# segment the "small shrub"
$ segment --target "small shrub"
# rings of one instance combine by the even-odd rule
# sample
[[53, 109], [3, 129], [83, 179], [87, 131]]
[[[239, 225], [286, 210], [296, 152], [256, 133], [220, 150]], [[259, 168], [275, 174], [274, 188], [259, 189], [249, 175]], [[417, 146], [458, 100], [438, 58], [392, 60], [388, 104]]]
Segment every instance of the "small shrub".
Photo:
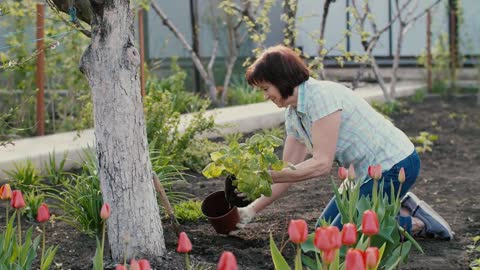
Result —
[[412, 102], [417, 103], [422, 103], [424, 100], [427, 94], [425, 89], [418, 89], [418, 91], [417, 89], [412, 97], [411, 95], [411, 98]]
[[246, 83], [245, 79], [233, 79], [228, 91], [227, 98], [227, 102], [229, 106], [257, 103], [265, 101], [264, 96], [262, 92], [255, 89]]
[[409, 137], [412, 142], [416, 145], [416, 151], [419, 153], [432, 152], [432, 147], [434, 143], [434, 142], [438, 140], [438, 135], [431, 134], [428, 132], [420, 132], [419, 136], [413, 137]]
[[29, 192], [25, 192], [24, 194], [24, 198], [26, 205], [25, 209], [23, 213], [30, 221], [34, 221], [36, 218], [37, 213], [41, 203], [43, 203], [45, 199], [45, 195], [43, 194], [39, 194], [36, 192], [33, 191]]
[[194, 222], [204, 217], [201, 210], [201, 201], [191, 200], [187, 200], [189, 201], [183, 201], [173, 206], [175, 215], [179, 222]]
[[22, 164], [15, 163], [14, 165], [15, 169], [8, 171], [4, 172], [11, 178], [10, 183], [12, 189], [20, 190], [24, 193], [31, 192], [35, 190], [41, 185], [41, 178], [39, 177], [39, 173], [31, 161], [32, 160], [28, 160]]
[[49, 153], [49, 157], [48, 164], [46, 161], [44, 166], [46, 171], [46, 175], [45, 176], [50, 185], [61, 185], [66, 173], [65, 174], [64, 168], [68, 154], [69, 153], [64, 154], [62, 159], [59, 163], [57, 168], [57, 165], [55, 151], [51, 152], [53, 153]]
[[197, 172], [201, 172], [204, 167], [211, 161], [209, 153], [217, 151], [223, 147], [224, 143], [214, 142], [206, 138], [201, 139], [194, 139], [191, 143], [189, 147], [185, 150], [183, 159], [182, 164], [192, 170]]
[[81, 174], [73, 176], [71, 183], [67, 183], [63, 185], [63, 190], [59, 193], [52, 192], [47, 195], [55, 201], [51, 206], [63, 210], [64, 214], [57, 218], [74, 227], [81, 232], [93, 237], [100, 234], [102, 226], [102, 221], [100, 217], [100, 212], [103, 202], [102, 194], [100, 188], [100, 183], [97, 172], [96, 157], [90, 152], [85, 152], [83, 157], [82, 170]]
[[471, 260], [470, 267], [473, 270], [480, 270], [480, 257], [476, 257], [480, 254], [480, 236], [477, 236], [472, 239], [474, 243], [468, 246], [467, 247], [467, 252], [473, 254], [474, 258], [472, 262]]

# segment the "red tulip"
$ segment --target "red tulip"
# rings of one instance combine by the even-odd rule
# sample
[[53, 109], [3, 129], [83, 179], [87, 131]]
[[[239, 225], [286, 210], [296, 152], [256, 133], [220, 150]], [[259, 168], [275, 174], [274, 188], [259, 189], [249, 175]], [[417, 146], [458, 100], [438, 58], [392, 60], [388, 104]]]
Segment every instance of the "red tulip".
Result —
[[348, 179], [352, 181], [354, 180], [356, 176], [353, 164], [350, 164], [348, 171]]
[[133, 270], [141, 270], [139, 263], [135, 259], [131, 259], [130, 264], [130, 268], [128, 269]]
[[178, 253], [187, 253], [191, 251], [192, 249], [192, 245], [186, 233], [185, 232], [181, 232], [179, 236], [177, 250]]
[[341, 236], [339, 231], [337, 227], [333, 226], [330, 226], [326, 227], [321, 227], [316, 229], [314, 239], [314, 245], [320, 250], [325, 252], [330, 250], [337, 249], [341, 247]]
[[368, 247], [365, 251], [364, 253], [365, 261], [367, 269], [374, 269], [377, 265], [379, 258], [379, 251], [377, 247]]
[[405, 181], [406, 176], [405, 175], [405, 171], [403, 167], [402, 167], [399, 172], [398, 179], [400, 183], [404, 183]]
[[332, 250], [325, 251], [322, 256], [322, 258], [323, 262], [327, 264], [327, 265], [333, 262], [335, 258], [336, 252], [337, 251], [336, 249], [332, 249]]
[[116, 266], [116, 270], [126, 270], [125, 266], [123, 264], [119, 264]]
[[343, 181], [343, 180], [347, 179], [348, 175], [348, 173], [347, 169], [343, 167], [339, 167], [338, 172], [338, 178]]
[[3, 200], [10, 200], [12, 197], [12, 192], [11, 188], [9, 184], [4, 184], [4, 185], [0, 187], [0, 199]]
[[102, 207], [101, 210], [100, 215], [101, 219], [106, 220], [108, 219], [111, 213], [111, 211], [109, 203], [105, 202]]
[[142, 259], [138, 261], [139, 267], [140, 265], [140, 270], [151, 270], [151, 267], [148, 261], [149, 260], [143, 259]]
[[342, 244], [346, 245], [347, 246], [353, 245], [356, 243], [357, 239], [357, 229], [356, 225], [351, 223], [348, 223], [343, 225], [342, 234]]
[[39, 223], [43, 223], [48, 221], [50, 217], [50, 213], [47, 204], [43, 203], [42, 203], [37, 212], [37, 220]]
[[14, 190], [12, 193], [11, 205], [12, 207], [17, 209], [25, 207], [25, 200], [24, 202], [23, 196], [20, 190]]
[[219, 261], [217, 265], [217, 270], [237, 270], [238, 268], [235, 256], [234, 255], [234, 254], [228, 251], [224, 251], [221, 256]]
[[378, 165], [369, 166], [368, 169], [368, 173], [371, 178], [375, 180], [379, 180], [382, 176], [382, 169], [381, 164], [376, 164]]
[[365, 235], [369, 236], [377, 234], [379, 231], [379, 223], [377, 215], [374, 211], [370, 210], [366, 210], [363, 214], [362, 221], [362, 231]]
[[307, 240], [308, 234], [308, 227], [306, 221], [302, 219], [298, 219], [300, 220], [291, 220], [288, 228], [288, 232], [290, 239], [293, 243], [299, 244], [304, 242]]
[[363, 253], [362, 251], [358, 249], [354, 249], [350, 248], [347, 252], [345, 262], [346, 266], [346, 270], [365, 270], [365, 265]]

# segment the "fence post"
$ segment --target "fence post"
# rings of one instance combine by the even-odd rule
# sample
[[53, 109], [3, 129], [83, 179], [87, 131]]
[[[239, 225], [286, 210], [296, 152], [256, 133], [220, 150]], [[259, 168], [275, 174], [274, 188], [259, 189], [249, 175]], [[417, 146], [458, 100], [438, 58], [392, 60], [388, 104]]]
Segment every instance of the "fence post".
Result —
[[431, 41], [431, 10], [430, 8], [427, 12], [427, 34], [426, 32], [427, 40], [427, 57], [426, 61], [427, 73], [427, 88], [428, 92], [432, 92], [433, 85], [432, 70], [432, 62]]
[[36, 119], [37, 135], [41, 136], [45, 134], [44, 123], [44, 112], [45, 108], [44, 101], [45, 70], [44, 38], [44, 29], [45, 7], [44, 3], [37, 3], [36, 8], [37, 12], [36, 23], [37, 29], [36, 34], [37, 42], [36, 47], [37, 51], [36, 74], [36, 86], [37, 90], [36, 97]]
[[141, 96], [144, 97], [145, 95], [145, 84], [144, 63], [144, 30], [143, 9], [139, 9], [138, 13], [138, 17], [139, 37], [140, 57], [140, 71], [141, 91]]

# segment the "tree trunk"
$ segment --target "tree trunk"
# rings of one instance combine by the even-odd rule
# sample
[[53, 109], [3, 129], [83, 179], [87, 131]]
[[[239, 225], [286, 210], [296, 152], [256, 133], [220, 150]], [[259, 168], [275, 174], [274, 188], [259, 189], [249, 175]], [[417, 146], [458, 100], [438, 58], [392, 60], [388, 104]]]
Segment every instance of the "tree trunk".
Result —
[[223, 107], [226, 103], [228, 95], [228, 90], [233, 71], [235, 63], [237, 59], [237, 55], [238, 54], [234, 53], [229, 58], [227, 66], [227, 70], [224, 81], [223, 89], [221, 97], [221, 106]]
[[152, 183], [152, 172], [148, 149], [138, 70], [140, 61], [138, 52], [134, 45], [134, 36], [133, 13], [128, 0], [108, 1], [97, 0], [93, 5], [92, 32], [91, 43], [81, 58], [80, 68], [87, 78], [91, 87], [94, 110], [94, 122], [99, 175], [104, 201], [111, 205], [112, 213], [108, 221], [108, 238], [114, 262], [122, 262], [124, 257], [141, 256], [149, 258], [157, 258], [165, 253], [165, 246], [162, 226], [157, 203]]

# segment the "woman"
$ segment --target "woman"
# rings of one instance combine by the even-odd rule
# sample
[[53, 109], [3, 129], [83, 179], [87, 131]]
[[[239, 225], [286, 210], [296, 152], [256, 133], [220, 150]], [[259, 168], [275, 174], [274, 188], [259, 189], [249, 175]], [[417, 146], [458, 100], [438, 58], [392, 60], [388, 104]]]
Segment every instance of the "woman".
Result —
[[[246, 77], [249, 84], [264, 91], [265, 98], [286, 109], [285, 113], [286, 137], [282, 160], [295, 165], [295, 170], [289, 169], [271, 172], [273, 183], [271, 197], [263, 196], [244, 208], [239, 208], [240, 220], [236, 227], [243, 228], [259, 212], [272, 203], [294, 183], [328, 174], [331, 170], [334, 160], [344, 167], [353, 164], [358, 179], [364, 179], [360, 192], [365, 195], [371, 194], [373, 181], [368, 175], [367, 170], [370, 165], [380, 164], [383, 169], [384, 193], [390, 194], [391, 184], [397, 192], [399, 187], [398, 176], [399, 171], [403, 166], [406, 176], [400, 195], [406, 195], [402, 201], [402, 215], [406, 217], [407, 227], [412, 226], [413, 233], [420, 233], [445, 239], [450, 239], [454, 236], [448, 224], [424, 202], [411, 193], [406, 194], [415, 181], [420, 171], [420, 161], [413, 145], [406, 135], [373, 109], [367, 102], [342, 85], [327, 81], [319, 81], [309, 77], [308, 68], [299, 56], [289, 48], [279, 45], [267, 49], [247, 70]], [[324, 219], [341, 228], [340, 215], [333, 197], [318, 220]], [[305, 159], [309, 152], [312, 158]]]

